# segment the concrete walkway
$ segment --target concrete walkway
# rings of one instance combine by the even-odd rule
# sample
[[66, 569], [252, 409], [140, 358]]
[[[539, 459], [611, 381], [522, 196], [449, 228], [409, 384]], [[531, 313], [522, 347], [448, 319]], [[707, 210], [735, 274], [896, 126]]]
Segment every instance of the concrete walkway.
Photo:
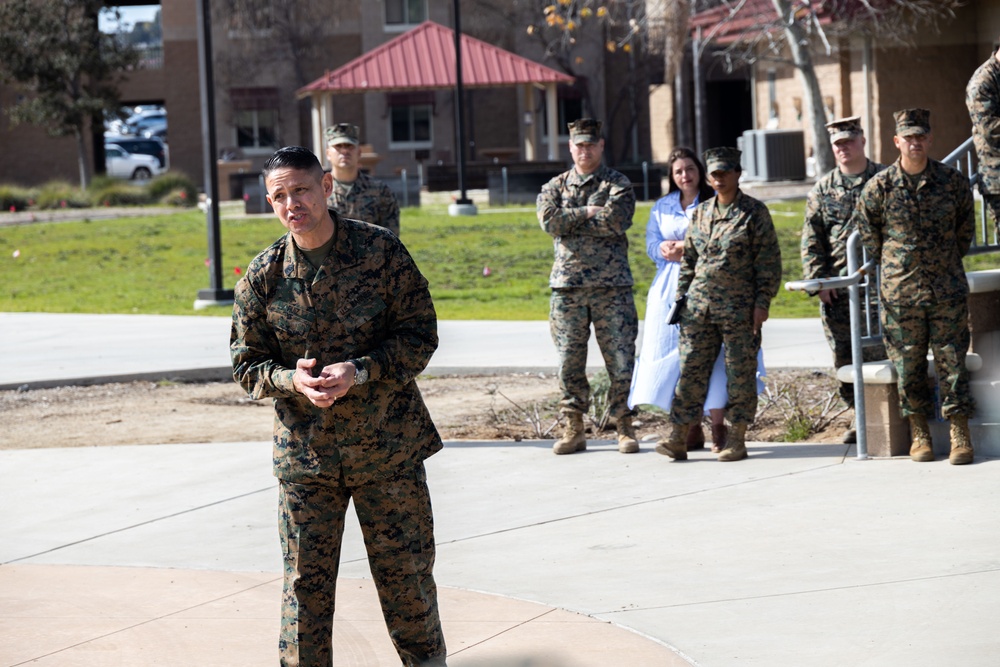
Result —
[[[143, 379], [181, 378], [196, 379], [231, 379], [228, 345], [231, 320], [227, 317], [61, 314], [39, 313], [0, 313], [0, 389], [15, 389], [23, 385], [35, 388], [73, 383], [82, 384]], [[440, 345], [425, 372], [432, 375], [541, 371], [554, 372], [559, 364], [546, 321], [440, 321], [439, 326]], [[832, 362], [818, 319], [769, 320], [764, 326], [764, 354], [767, 367], [826, 368]], [[604, 365], [592, 335], [588, 359], [594, 370]]]
[[[592, 441], [586, 453], [553, 457], [550, 441], [520, 442], [449, 442], [428, 464], [438, 543], [437, 581], [452, 667], [740, 666], [991, 667], [999, 663], [1000, 638], [988, 629], [1000, 610], [1000, 524], [992, 513], [1000, 498], [998, 460], [979, 459], [971, 466], [889, 460], [858, 461], [848, 445], [754, 443], [748, 461], [724, 465], [704, 451], [679, 464], [652, 452], [648, 442], [637, 455], [620, 456], [610, 441]], [[270, 469], [269, 442], [0, 450], [0, 667], [29, 664], [58, 667], [127, 665], [275, 665], [282, 567], [277, 537], [276, 484]], [[0, 315], [1, 379], [7, 385], [73, 379], [217, 369], [229, 330], [224, 318], [150, 318]], [[345, 536], [336, 621], [335, 665], [398, 665], [377, 608], [359, 529], [352, 520]], [[548, 367], [545, 323], [444, 323], [439, 367]], [[789, 325], [786, 342], [776, 346], [783, 324], [774, 320], [764, 332], [769, 367], [827, 365], [829, 351], [808, 323]], [[474, 356], [455, 342], [468, 337], [480, 351]]]

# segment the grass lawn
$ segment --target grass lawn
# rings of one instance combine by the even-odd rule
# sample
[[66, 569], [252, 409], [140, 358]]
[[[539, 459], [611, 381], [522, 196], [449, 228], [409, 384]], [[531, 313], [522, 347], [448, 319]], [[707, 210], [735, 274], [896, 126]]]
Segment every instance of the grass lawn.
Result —
[[[159, 217], [34, 224], [0, 228], [0, 311], [229, 315], [229, 307], [192, 310], [197, 291], [209, 286], [205, 214], [190, 210]], [[549, 297], [548, 278], [553, 255], [551, 238], [539, 229], [533, 207], [485, 211], [474, 217], [449, 217], [444, 207], [404, 208], [401, 224], [403, 240], [426, 275], [441, 319], [547, 319]], [[221, 224], [223, 278], [225, 287], [232, 287], [250, 260], [285, 231], [273, 216], [246, 217], [226, 206]], [[799, 243], [804, 201], [777, 202], [770, 206], [781, 244], [784, 270], [783, 282], [801, 278]], [[639, 205], [629, 235], [635, 295], [641, 318], [655, 265], [645, 256], [645, 230], [650, 204]], [[782, 289], [772, 306], [771, 317], [816, 317], [816, 299]], [[1000, 268], [1000, 254], [967, 258], [967, 269]]]

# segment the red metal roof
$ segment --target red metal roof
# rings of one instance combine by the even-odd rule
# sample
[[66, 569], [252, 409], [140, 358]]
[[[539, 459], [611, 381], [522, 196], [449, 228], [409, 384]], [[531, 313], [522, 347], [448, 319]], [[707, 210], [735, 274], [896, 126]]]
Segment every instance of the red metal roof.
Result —
[[[453, 30], [431, 21], [426, 22], [316, 80], [296, 92], [300, 98], [314, 92], [327, 91], [346, 93], [425, 90], [455, 87], [455, 55]], [[570, 76], [487, 43], [461, 34], [463, 77], [463, 86], [470, 88], [500, 87], [531, 83], [571, 83], [575, 80]]]
[[[693, 37], [698, 27], [702, 28], [703, 36], [707, 36], [718, 24], [723, 23], [713, 35], [714, 41], [719, 44], [729, 44], [742, 38], [756, 35], [763, 30], [777, 30], [780, 26], [777, 13], [772, 0], [748, 0], [731, 18], [728, 6], [719, 6], [699, 12], [691, 17], [689, 25]], [[816, 9], [821, 25], [830, 25], [832, 18], [826, 7], [821, 5]], [[808, 11], [808, 3], [799, 1], [802, 6], [796, 8], [797, 12]]]

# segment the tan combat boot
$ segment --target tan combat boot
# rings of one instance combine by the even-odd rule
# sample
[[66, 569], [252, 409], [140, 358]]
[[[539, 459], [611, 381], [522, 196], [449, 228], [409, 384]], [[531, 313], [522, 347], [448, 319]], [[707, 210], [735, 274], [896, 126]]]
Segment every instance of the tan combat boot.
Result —
[[918, 462], [929, 462], [934, 460], [934, 456], [929, 429], [926, 416], [919, 414], [910, 414], [909, 419], [911, 434], [911, 443], [910, 456], [911, 460]]
[[672, 424], [671, 432], [668, 441], [657, 445], [655, 451], [660, 454], [668, 456], [676, 460], [687, 460], [686, 437], [690, 429], [690, 425], [680, 424]]
[[618, 448], [620, 453], [627, 454], [639, 452], [639, 446], [633, 426], [631, 416], [622, 416], [617, 419]]
[[748, 424], [742, 423], [734, 423], [728, 435], [726, 446], [718, 455], [718, 460], [722, 462], [736, 461], [744, 459], [748, 457], [748, 453], [745, 444], [745, 436]]
[[705, 445], [705, 438], [701, 422], [698, 422], [691, 424], [686, 438], [686, 448], [688, 452], [695, 449], [704, 449]]
[[950, 431], [951, 449], [949, 459], [950, 463], [954, 465], [963, 465], [973, 463], [974, 454], [968, 424], [968, 417], [964, 415], [957, 415], [950, 418]]
[[553, 452], [558, 455], [569, 454], [586, 449], [586, 438], [582, 412], [567, 412], [568, 423], [561, 438], [554, 443]]

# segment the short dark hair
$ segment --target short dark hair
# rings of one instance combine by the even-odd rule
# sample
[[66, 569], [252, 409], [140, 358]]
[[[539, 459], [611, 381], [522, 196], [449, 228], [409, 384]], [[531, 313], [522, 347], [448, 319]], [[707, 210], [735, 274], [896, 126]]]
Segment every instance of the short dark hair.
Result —
[[266, 161], [262, 170], [262, 174], [266, 180], [273, 171], [285, 168], [314, 172], [321, 179], [323, 175], [323, 169], [317, 157], [309, 149], [299, 146], [286, 146], [275, 151]]

